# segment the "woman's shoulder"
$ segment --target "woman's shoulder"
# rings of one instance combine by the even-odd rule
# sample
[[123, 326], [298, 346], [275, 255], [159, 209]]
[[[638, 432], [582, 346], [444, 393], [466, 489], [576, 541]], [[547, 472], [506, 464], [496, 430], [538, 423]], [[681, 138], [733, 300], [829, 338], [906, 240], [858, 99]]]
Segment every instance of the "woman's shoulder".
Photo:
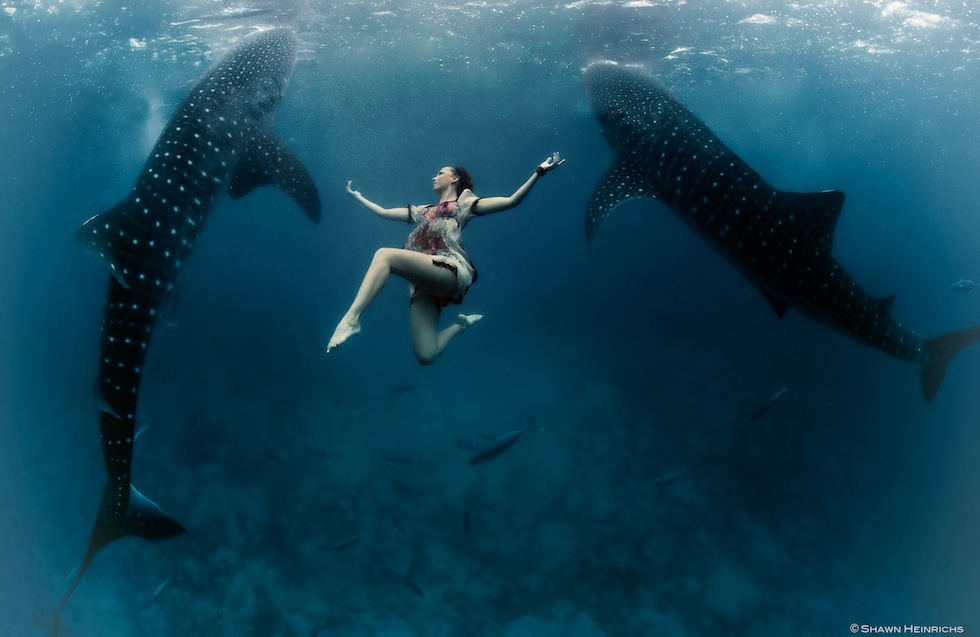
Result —
[[470, 203], [479, 198], [469, 189], [465, 189], [458, 195], [457, 200], [460, 205], [466, 203]]

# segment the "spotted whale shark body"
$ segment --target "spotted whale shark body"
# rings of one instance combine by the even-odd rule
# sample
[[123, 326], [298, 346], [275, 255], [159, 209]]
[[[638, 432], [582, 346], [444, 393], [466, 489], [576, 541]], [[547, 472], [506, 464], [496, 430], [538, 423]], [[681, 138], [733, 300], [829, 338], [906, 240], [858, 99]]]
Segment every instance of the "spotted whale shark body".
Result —
[[118, 538], [131, 535], [157, 540], [185, 533], [186, 529], [140, 493], [130, 483], [133, 446], [136, 436], [137, 404], [144, 362], [155, 324], [176, 287], [182, 270], [213, 204], [226, 189], [235, 200], [263, 185], [277, 186], [289, 195], [315, 223], [319, 220], [321, 208], [318, 192], [308, 172], [274, 132], [272, 119], [295, 63], [296, 39], [291, 31], [280, 28], [256, 32], [246, 37], [196, 83], [161, 134], [129, 195], [113, 208], [87, 221], [77, 233], [77, 243], [107, 266], [111, 272], [104, 309], [99, 367], [95, 390], [99, 411], [102, 450], [108, 479], [85, 556], [59, 606], [54, 623], [57, 634], [60, 612], [98, 550]]
[[773, 187], [723, 143], [695, 114], [678, 101], [661, 83], [642, 68], [598, 61], [585, 69], [584, 81], [590, 104], [605, 137], [615, 153], [614, 161], [597, 185], [586, 213], [586, 236], [592, 241], [605, 217], [620, 204], [634, 198], [656, 199], [671, 209], [751, 281], [760, 290], [781, 318], [790, 307], [870, 344], [888, 354], [920, 365], [923, 396], [931, 402], [939, 388], [948, 364], [957, 351], [980, 339], [980, 326], [927, 340], [893, 320], [891, 313], [894, 296], [878, 299], [865, 292], [831, 255], [835, 226], [845, 198], [840, 191], [802, 193], [782, 191]]

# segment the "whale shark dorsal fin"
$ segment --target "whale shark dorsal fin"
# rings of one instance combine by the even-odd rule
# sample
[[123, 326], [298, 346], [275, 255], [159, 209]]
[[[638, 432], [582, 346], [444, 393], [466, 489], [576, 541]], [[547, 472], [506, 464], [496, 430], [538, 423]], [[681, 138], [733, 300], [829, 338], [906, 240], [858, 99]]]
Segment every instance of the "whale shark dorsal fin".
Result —
[[96, 382], [93, 388], [93, 396], [97, 409], [101, 412], [107, 413], [121, 420], [121, 418], [118, 413], [109, 403], [102, 392], [98, 381]]
[[764, 293], [764, 296], [776, 313], [779, 318], [783, 318], [787, 311], [789, 306], [788, 303], [778, 296], [772, 294]]
[[315, 223], [319, 221], [321, 213], [321, 201], [315, 185], [307, 170], [293, 152], [272, 129], [271, 125], [254, 129], [252, 138], [248, 140], [228, 187], [228, 191], [233, 200], [240, 198], [257, 188], [266, 185], [274, 186], [281, 189], [297, 203], [308, 217]]
[[817, 192], [781, 192], [785, 205], [795, 213], [800, 215], [800, 221], [807, 230], [808, 238], [808, 244], [818, 249], [822, 256], [829, 257], [833, 246], [835, 228], [843, 206], [845, 196], [843, 192], [834, 190]]
[[633, 198], [644, 198], [657, 199], [657, 195], [653, 187], [645, 181], [628, 156], [619, 154], [599, 181], [588, 204], [586, 219], [586, 235], [589, 242], [594, 239], [602, 222], [615, 207]]
[[123, 201], [107, 211], [90, 218], [80, 227], [76, 234], [76, 242], [85, 252], [94, 257], [105, 265], [120, 284], [126, 289], [131, 288], [124, 276], [115, 251], [111, 233], [116, 231], [121, 217], [126, 216], [131, 204], [127, 201]]
[[875, 299], [875, 303], [877, 307], [877, 311], [884, 316], [891, 316], [892, 310], [896, 296], [893, 294], [887, 297], [879, 298]]

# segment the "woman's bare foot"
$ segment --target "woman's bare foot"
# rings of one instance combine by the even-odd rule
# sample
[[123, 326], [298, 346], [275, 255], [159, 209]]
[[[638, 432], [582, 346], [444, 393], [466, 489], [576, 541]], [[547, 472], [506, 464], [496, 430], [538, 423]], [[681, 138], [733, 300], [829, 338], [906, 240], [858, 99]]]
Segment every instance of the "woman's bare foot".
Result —
[[343, 343], [350, 337], [360, 332], [361, 328], [359, 322], [356, 318], [347, 317], [345, 316], [335, 330], [326, 348], [326, 352], [329, 353]]
[[470, 327], [483, 318], [483, 314], [471, 314], [469, 315], [459, 314], [456, 321], [456, 324], [462, 327], [464, 330]]

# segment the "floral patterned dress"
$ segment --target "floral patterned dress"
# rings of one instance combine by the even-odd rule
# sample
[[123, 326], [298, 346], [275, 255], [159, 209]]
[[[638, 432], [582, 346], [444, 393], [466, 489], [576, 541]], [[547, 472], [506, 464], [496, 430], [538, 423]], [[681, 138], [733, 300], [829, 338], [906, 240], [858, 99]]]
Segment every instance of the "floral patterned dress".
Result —
[[[433, 256], [434, 265], [447, 268], [455, 272], [457, 280], [457, 292], [449, 298], [435, 298], [441, 308], [451, 303], [460, 304], [468, 289], [477, 278], [477, 273], [475, 267], [463, 248], [461, 241], [461, 231], [472, 216], [479, 216], [473, 212], [473, 205], [479, 199], [471, 195], [459, 201], [443, 202], [435, 205], [409, 206], [409, 221], [417, 224], [407, 239], [403, 248]], [[412, 295], [416, 291], [413, 284]]]

